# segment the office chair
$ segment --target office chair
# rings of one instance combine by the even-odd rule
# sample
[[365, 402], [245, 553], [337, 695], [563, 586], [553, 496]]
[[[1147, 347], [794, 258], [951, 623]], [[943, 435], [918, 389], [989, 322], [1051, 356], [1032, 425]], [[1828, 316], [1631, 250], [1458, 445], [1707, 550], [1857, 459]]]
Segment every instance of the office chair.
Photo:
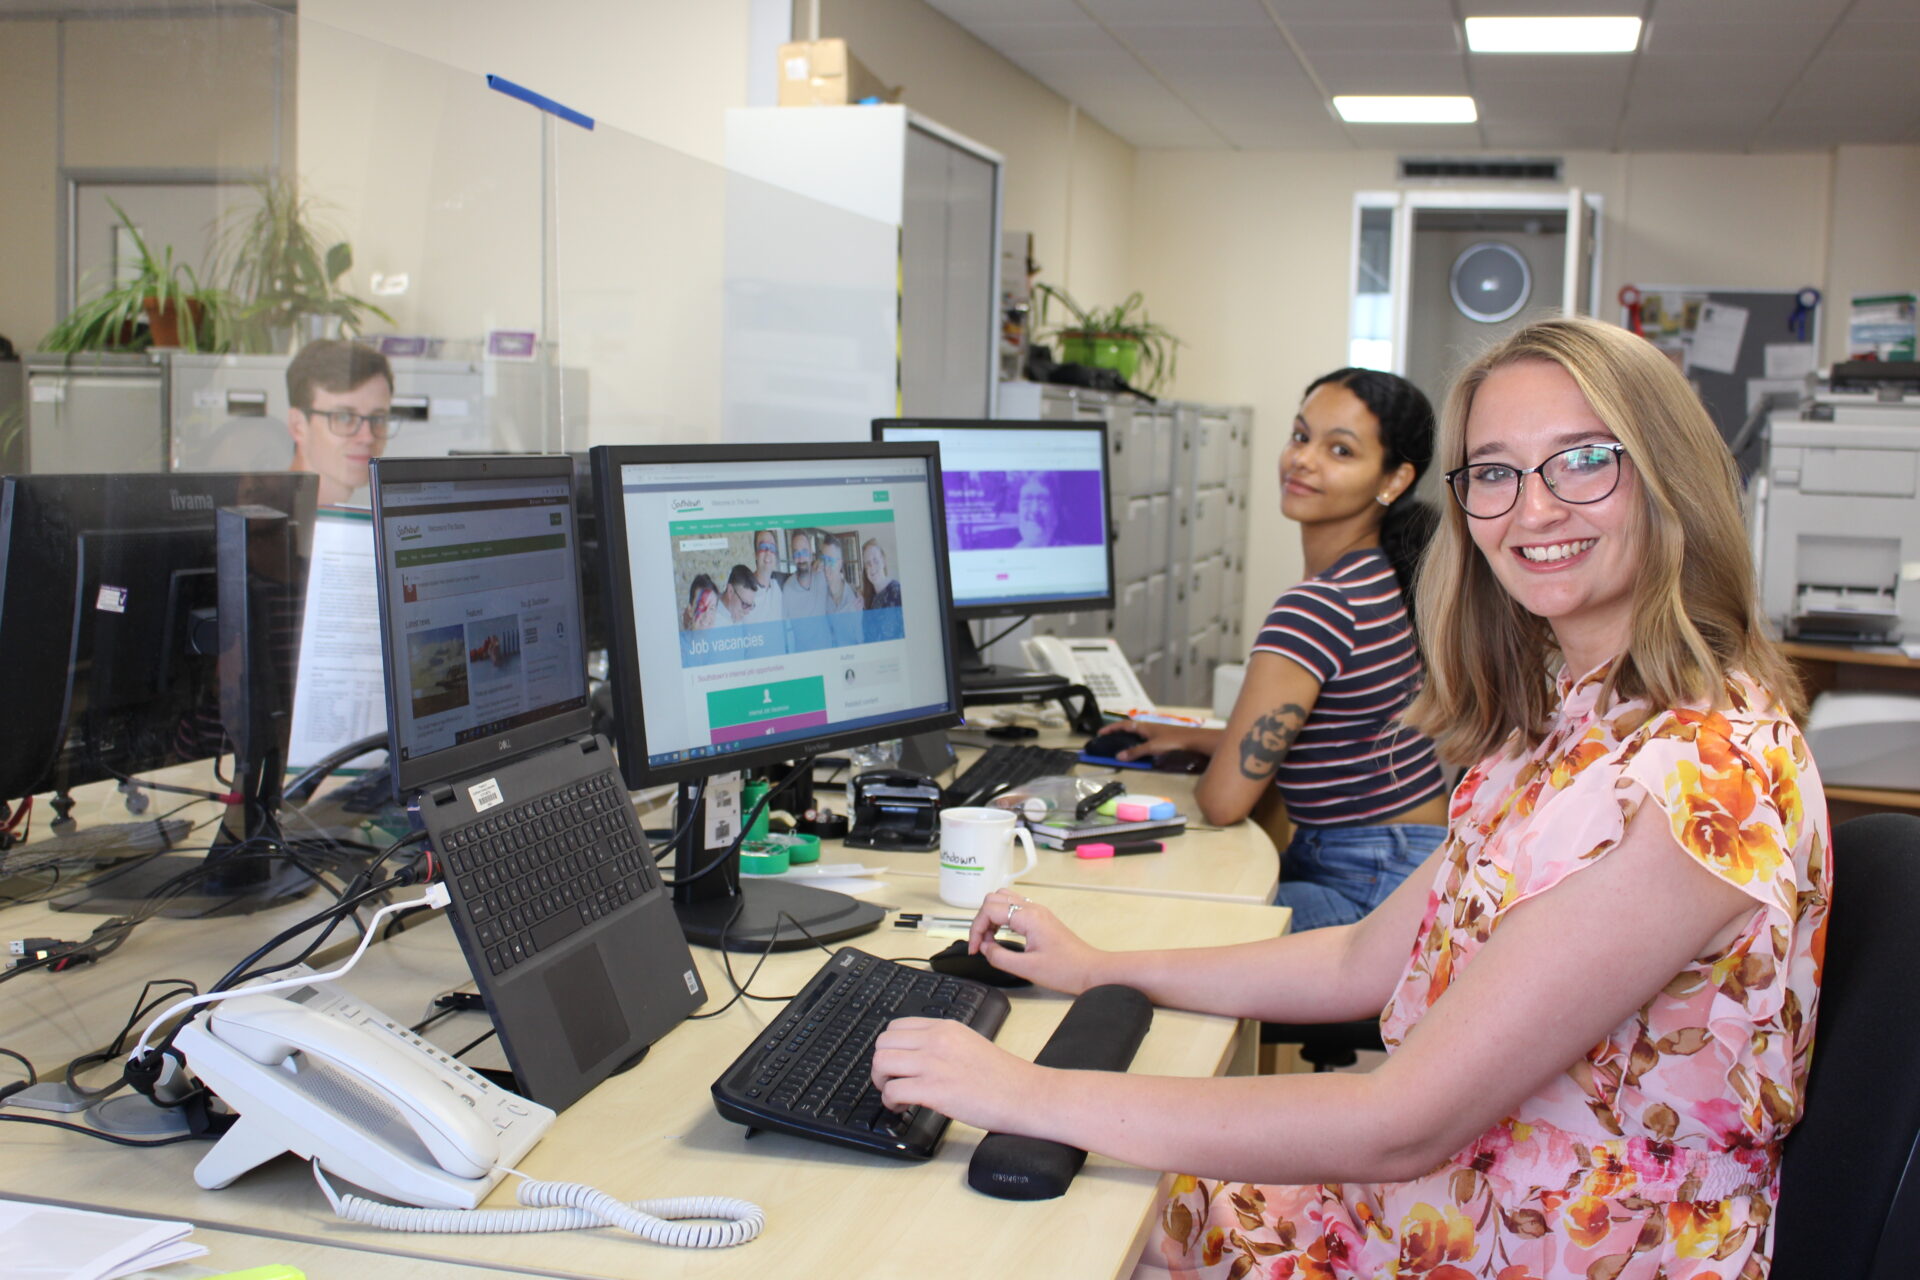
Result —
[[1301, 1058], [1317, 1072], [1328, 1071], [1356, 1064], [1358, 1052], [1364, 1050], [1383, 1051], [1378, 1018], [1322, 1024], [1295, 1024], [1261, 1023], [1261, 1044], [1299, 1044]]
[[1880, 813], [1849, 820], [1833, 831], [1835, 882], [1805, 1114], [1784, 1144], [1772, 1280], [1846, 1276], [1855, 1280], [1907, 1280], [1920, 1275], [1920, 1003], [1913, 986], [1920, 973], [1920, 815]]

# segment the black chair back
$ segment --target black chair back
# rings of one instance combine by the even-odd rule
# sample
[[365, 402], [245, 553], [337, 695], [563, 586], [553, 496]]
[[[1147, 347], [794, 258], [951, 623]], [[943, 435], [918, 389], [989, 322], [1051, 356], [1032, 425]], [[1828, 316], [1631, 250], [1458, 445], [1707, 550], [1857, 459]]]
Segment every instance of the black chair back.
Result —
[[1816, 1034], [1804, 1116], [1785, 1141], [1771, 1280], [1811, 1280], [1845, 1276], [1857, 1280], [1912, 1280], [1920, 1275], [1920, 984], [1920, 815], [1881, 813], [1850, 820], [1834, 830], [1834, 901], [1829, 922]]

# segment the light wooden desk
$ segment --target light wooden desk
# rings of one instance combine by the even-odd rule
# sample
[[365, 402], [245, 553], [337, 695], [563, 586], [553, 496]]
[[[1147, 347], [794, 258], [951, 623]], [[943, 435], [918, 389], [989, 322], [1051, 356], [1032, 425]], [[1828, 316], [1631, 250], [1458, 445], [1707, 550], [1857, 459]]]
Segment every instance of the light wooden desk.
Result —
[[[1075, 773], [1101, 780], [1118, 777], [1134, 793], [1162, 795], [1175, 802], [1191, 824], [1184, 835], [1168, 838], [1165, 852], [1095, 860], [1078, 858], [1072, 851], [1039, 850], [1036, 868], [1019, 882], [1022, 887], [1055, 886], [1167, 897], [1187, 897], [1256, 904], [1271, 904], [1279, 881], [1279, 854], [1267, 832], [1250, 820], [1223, 829], [1201, 826], [1194, 790], [1200, 776], [1120, 769], [1082, 764]], [[838, 842], [824, 843], [822, 860], [880, 866], [897, 875], [938, 877], [939, 852], [896, 852], [846, 848]], [[1080, 747], [1085, 737], [1044, 730], [1036, 745], [1057, 748]], [[961, 769], [978, 756], [978, 748], [958, 746]], [[821, 794], [837, 811], [846, 807], [838, 793]], [[951, 772], [940, 779], [951, 783]]]
[[[162, 1268], [137, 1273], [130, 1280], [194, 1280], [272, 1264], [292, 1265], [309, 1280], [420, 1280], [420, 1263], [416, 1260], [368, 1250], [277, 1238], [258, 1234], [196, 1226], [189, 1240], [210, 1250], [207, 1255]], [[446, 1280], [507, 1280], [522, 1274], [485, 1266], [439, 1261], [433, 1274]]]
[[[413, 1236], [379, 1232], [335, 1221], [305, 1168], [285, 1159], [215, 1193], [194, 1187], [190, 1172], [206, 1148], [188, 1143], [133, 1155], [91, 1140], [37, 1127], [0, 1125], [0, 1193], [86, 1207], [104, 1207], [426, 1260], [451, 1260], [566, 1276], [797, 1276], [954, 1278], [1125, 1274], [1136, 1256], [1157, 1200], [1161, 1174], [1093, 1158], [1063, 1199], [1036, 1203], [1003, 1202], [970, 1191], [964, 1175], [978, 1132], [955, 1124], [933, 1161], [907, 1165], [776, 1134], [754, 1136], [717, 1116], [709, 1094], [710, 1083], [781, 1010], [782, 1004], [741, 1001], [716, 1018], [682, 1024], [630, 1072], [608, 1081], [565, 1113], [522, 1165], [533, 1176], [590, 1182], [623, 1199], [702, 1194], [736, 1195], [762, 1205], [769, 1222], [760, 1240], [730, 1251], [669, 1250], [604, 1231], [534, 1236]], [[1273, 907], [1035, 887], [1029, 896], [1049, 905], [1098, 946], [1159, 947], [1256, 940], [1283, 933], [1289, 913]], [[456, 984], [466, 971], [449, 928], [439, 921], [375, 947], [345, 984], [394, 1016], [412, 1016], [430, 995]], [[1220, 1074], [1243, 1052], [1246, 1038], [1235, 1020], [1161, 1010], [1131, 1069], [1139, 1073], [1188, 1076]], [[1012, 992], [1013, 1010], [998, 1043], [1027, 1058], [1036, 1054], [1069, 1005], [1064, 996], [1027, 989]], [[782, 996], [794, 991], [825, 957], [812, 951], [775, 954], [752, 984], [755, 990]], [[888, 957], [931, 954], [946, 942], [889, 927], [852, 944]], [[938, 906], [932, 879], [902, 876], [874, 896], [900, 908], [925, 911]], [[714, 952], [695, 952], [717, 1009], [728, 986]], [[467, 1029], [453, 1022], [430, 1033], [444, 1046], [463, 1044]], [[511, 1205], [511, 1188], [503, 1186], [488, 1207]], [[753, 959], [735, 965], [743, 979]]]

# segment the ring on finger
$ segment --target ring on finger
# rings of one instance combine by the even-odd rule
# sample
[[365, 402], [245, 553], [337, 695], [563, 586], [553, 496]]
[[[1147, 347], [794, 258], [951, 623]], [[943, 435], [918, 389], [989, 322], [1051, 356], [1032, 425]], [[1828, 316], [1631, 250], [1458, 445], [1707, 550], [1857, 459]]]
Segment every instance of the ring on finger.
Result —
[[1005, 924], [1010, 927], [1013, 919], [1014, 913], [1021, 909], [1022, 904], [1017, 903], [1009, 906], [1007, 912]]

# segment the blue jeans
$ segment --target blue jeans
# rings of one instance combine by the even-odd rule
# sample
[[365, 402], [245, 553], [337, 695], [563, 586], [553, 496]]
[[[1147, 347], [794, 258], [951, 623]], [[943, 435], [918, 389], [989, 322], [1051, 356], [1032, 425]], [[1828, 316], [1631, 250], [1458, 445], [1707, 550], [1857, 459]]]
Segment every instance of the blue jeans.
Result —
[[1382, 902], [1445, 839], [1446, 829], [1435, 824], [1387, 824], [1351, 827], [1296, 827], [1281, 860], [1281, 878], [1274, 904], [1293, 908], [1292, 932], [1356, 922]]

